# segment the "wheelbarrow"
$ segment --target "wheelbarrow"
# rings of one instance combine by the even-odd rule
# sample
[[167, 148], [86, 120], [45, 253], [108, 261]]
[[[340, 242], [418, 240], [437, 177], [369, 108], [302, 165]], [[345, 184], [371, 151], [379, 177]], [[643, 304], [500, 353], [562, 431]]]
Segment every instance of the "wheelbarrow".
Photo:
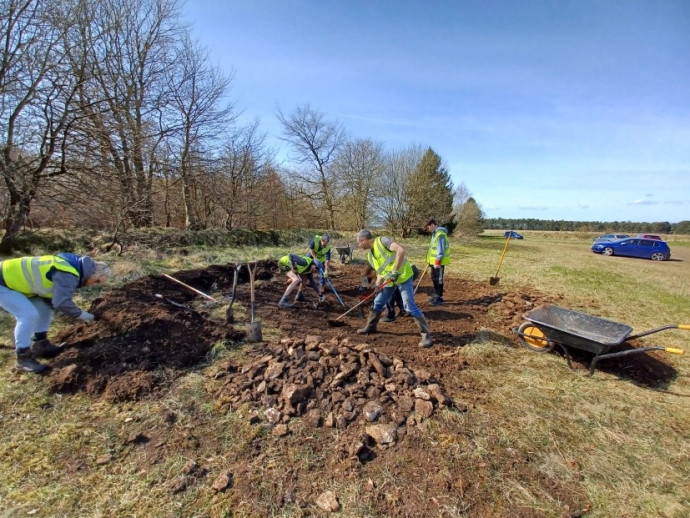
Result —
[[583, 350], [595, 354], [589, 369], [589, 376], [592, 375], [598, 362], [605, 359], [643, 353], [652, 350], [662, 350], [668, 353], [683, 354], [683, 349], [658, 346], [641, 347], [617, 352], [615, 348], [628, 341], [668, 329], [679, 329], [690, 330], [690, 325], [667, 325], [633, 335], [630, 326], [550, 304], [543, 304], [524, 314], [523, 318], [528, 320], [518, 328], [512, 329], [520, 338], [523, 345], [532, 351], [541, 352], [551, 352], [557, 344], [563, 352], [569, 367], [573, 369], [567, 347]]
[[353, 248], [350, 243], [345, 247], [336, 247], [336, 250], [340, 258], [341, 263], [345, 264], [348, 261], [352, 261]]

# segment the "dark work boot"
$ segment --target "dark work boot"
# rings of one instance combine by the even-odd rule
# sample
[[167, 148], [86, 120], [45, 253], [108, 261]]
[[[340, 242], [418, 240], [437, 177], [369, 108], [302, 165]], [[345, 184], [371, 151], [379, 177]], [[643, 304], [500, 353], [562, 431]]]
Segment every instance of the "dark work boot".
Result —
[[31, 349], [27, 347], [27, 348], [16, 350], [16, 364], [18, 368], [26, 372], [39, 373], [48, 369], [48, 367], [35, 360]]
[[64, 348], [53, 345], [48, 339], [41, 339], [33, 342], [31, 346], [31, 351], [34, 357], [39, 358], [51, 358], [55, 357], [60, 354]]
[[365, 327], [357, 330], [357, 334], [368, 334], [377, 332], [377, 325], [382, 313], [371, 310], [369, 314], [367, 323]]
[[305, 298], [302, 292], [303, 291], [298, 291], [298, 292], [295, 298], [295, 302], [304, 302], [305, 300]]
[[422, 338], [418, 345], [424, 348], [428, 348], [432, 346], [432, 340], [429, 329], [428, 324], [423, 314], [420, 318], [414, 318], [420, 330]]
[[388, 312], [386, 316], [381, 319], [380, 321], [386, 323], [394, 322], [396, 319], [395, 312]]

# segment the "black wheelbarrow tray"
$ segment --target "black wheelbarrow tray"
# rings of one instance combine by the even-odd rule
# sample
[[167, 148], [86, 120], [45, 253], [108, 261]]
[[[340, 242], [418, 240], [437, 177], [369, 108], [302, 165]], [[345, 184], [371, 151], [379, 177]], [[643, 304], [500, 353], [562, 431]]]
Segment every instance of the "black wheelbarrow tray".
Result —
[[685, 350], [681, 349], [659, 346], [639, 347], [622, 351], [616, 351], [614, 349], [627, 341], [669, 329], [679, 329], [690, 330], [690, 325], [667, 325], [634, 335], [630, 326], [550, 304], [543, 304], [524, 314], [523, 318], [528, 320], [518, 328], [513, 328], [524, 346], [533, 351], [542, 352], [551, 352], [557, 344], [563, 351], [568, 365], [572, 369], [568, 347], [584, 350], [594, 354], [589, 371], [589, 376], [593, 374], [596, 365], [600, 360], [605, 359], [643, 353], [652, 350], [662, 350], [669, 353], [683, 354]]

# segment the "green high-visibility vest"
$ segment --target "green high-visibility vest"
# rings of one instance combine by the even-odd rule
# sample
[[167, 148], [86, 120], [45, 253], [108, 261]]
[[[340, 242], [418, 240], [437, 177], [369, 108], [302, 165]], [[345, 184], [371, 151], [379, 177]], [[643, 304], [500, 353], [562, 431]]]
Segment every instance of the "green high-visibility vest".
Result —
[[315, 235], [314, 240], [314, 253], [319, 261], [324, 262], [326, 259], [326, 255], [331, 249], [330, 240], [326, 245], [321, 248], [321, 241], [322, 235]]
[[[367, 256], [369, 264], [375, 269], [378, 275], [382, 277], [392, 272], [395, 264], [396, 253], [385, 247], [380, 237], [375, 239], [372, 247], [369, 251]], [[409, 261], [405, 258], [398, 277], [394, 284], [398, 285], [403, 283], [413, 276], [413, 271]]]
[[[306, 256], [298, 256], [301, 258], [305, 259], [307, 262], [306, 266], [296, 265], [298, 274], [302, 274], [308, 271], [312, 267], [313, 258]], [[279, 259], [279, 264], [283, 267], [291, 270], [292, 266], [289, 259], [289, 254], [284, 256]]]
[[444, 251], [444, 254], [441, 260], [441, 265], [445, 265], [449, 264], [450, 260], [450, 248], [447, 234], [443, 231], [437, 229], [434, 233], [430, 242], [429, 248], [427, 254], [427, 264], [434, 265], [436, 260], [437, 254], [437, 244], [440, 236], [443, 235], [446, 240], [446, 247]]
[[47, 278], [47, 273], [54, 269], [73, 274], [78, 278], [79, 274], [78, 270], [61, 257], [50, 255], [43, 256], [25, 257], [1, 261], [1, 266], [3, 278], [7, 287], [28, 296], [36, 295], [45, 298], [52, 298], [53, 281]]

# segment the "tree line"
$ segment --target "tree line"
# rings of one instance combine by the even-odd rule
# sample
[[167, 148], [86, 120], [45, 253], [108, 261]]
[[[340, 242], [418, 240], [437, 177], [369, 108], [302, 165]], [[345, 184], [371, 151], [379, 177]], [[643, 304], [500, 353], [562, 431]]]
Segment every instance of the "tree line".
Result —
[[467, 225], [468, 232], [478, 232], [483, 214], [463, 184], [455, 188], [441, 157], [430, 147], [417, 144], [393, 151], [371, 138], [352, 138], [343, 126], [307, 104], [275, 113], [292, 154], [287, 164], [278, 164], [258, 121], [240, 122], [240, 111], [229, 98], [233, 78], [211, 64], [207, 50], [193, 40], [181, 17], [178, 0], [0, 0], [0, 37], [2, 44], [0, 67], [0, 175], [0, 212], [4, 231], [0, 251], [9, 252], [13, 240], [24, 228], [42, 225], [109, 229], [116, 234], [135, 228], [159, 226], [191, 229], [279, 229], [299, 227], [353, 229], [378, 224], [397, 234], [407, 236], [432, 216], [442, 223]]
[[676, 223], [662, 222], [646, 222], [614, 221], [610, 222], [588, 221], [548, 220], [525, 218], [488, 218], [483, 220], [483, 228], [492, 229], [531, 230], [552, 231], [575, 231], [598, 232], [614, 232], [634, 234], [639, 233], [670, 234], [690, 234], [690, 221], [681, 221]]

